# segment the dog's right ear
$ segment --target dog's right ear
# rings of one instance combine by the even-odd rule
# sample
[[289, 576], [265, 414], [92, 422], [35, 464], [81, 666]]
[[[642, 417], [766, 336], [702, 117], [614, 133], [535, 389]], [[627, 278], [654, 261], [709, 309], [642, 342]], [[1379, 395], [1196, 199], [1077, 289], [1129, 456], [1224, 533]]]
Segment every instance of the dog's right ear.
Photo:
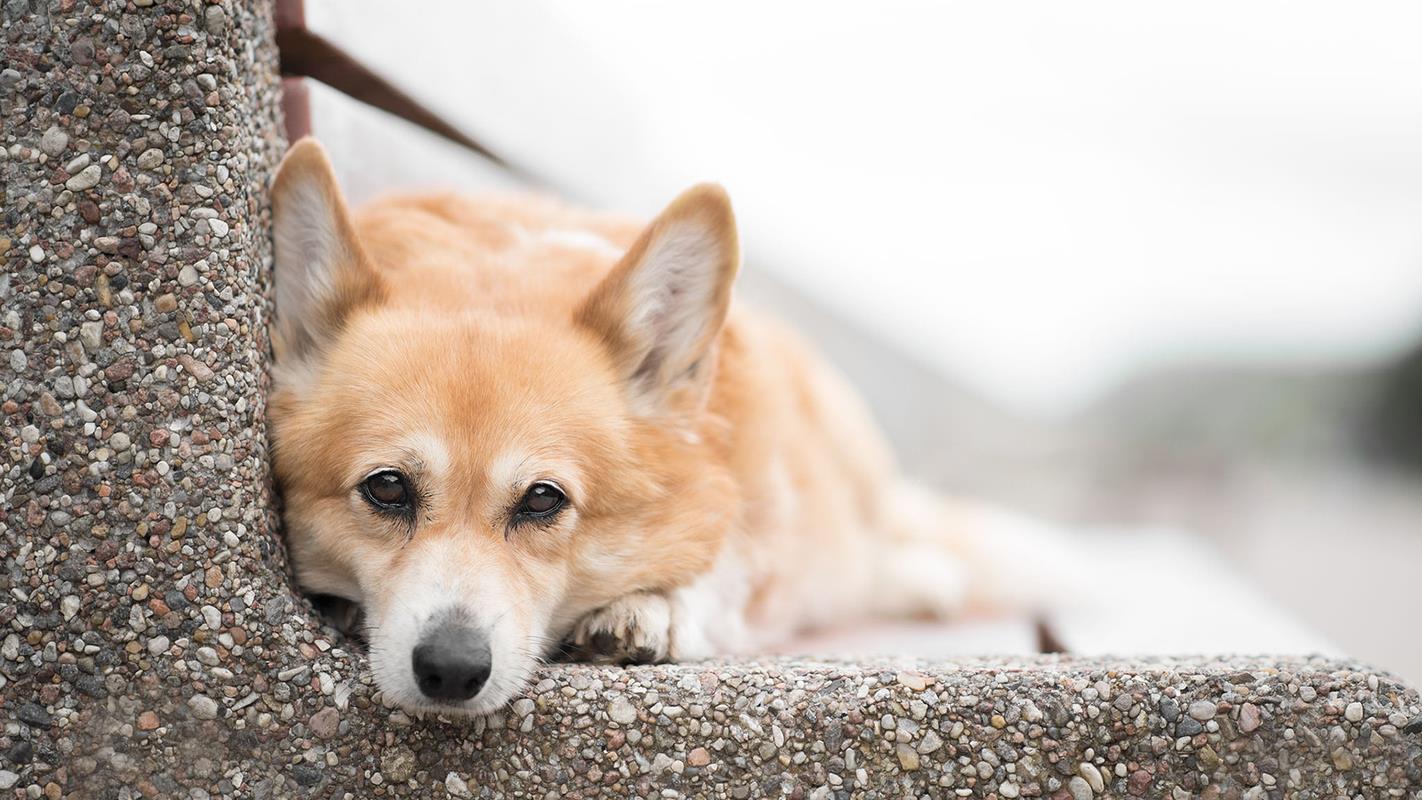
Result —
[[286, 370], [300, 362], [314, 362], [323, 347], [338, 334], [352, 310], [379, 301], [384, 291], [379, 277], [356, 238], [342, 194], [324, 148], [313, 138], [303, 138], [292, 146], [279, 167], [272, 188], [272, 204], [275, 270], [275, 329], [274, 346], [277, 362]]

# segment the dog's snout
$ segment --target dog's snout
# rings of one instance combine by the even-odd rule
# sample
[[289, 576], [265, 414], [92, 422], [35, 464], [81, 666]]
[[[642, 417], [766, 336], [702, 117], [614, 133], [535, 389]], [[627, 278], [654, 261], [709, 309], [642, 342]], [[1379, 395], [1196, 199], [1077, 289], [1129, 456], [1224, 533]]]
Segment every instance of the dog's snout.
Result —
[[483, 634], [465, 625], [445, 624], [426, 635], [414, 649], [412, 655], [412, 667], [419, 690], [428, 698], [445, 702], [457, 702], [470, 699], [480, 691], [491, 673], [492, 659], [488, 641]]

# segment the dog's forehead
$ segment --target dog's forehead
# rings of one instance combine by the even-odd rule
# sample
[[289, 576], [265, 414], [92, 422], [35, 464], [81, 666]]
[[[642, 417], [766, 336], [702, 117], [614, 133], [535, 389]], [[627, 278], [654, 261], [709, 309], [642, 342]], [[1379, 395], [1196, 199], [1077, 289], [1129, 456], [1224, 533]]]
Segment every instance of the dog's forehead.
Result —
[[575, 335], [548, 329], [502, 328], [479, 322], [412, 325], [408, 319], [387, 319], [352, 330], [332, 373], [336, 392], [326, 397], [339, 412], [345, 432], [373, 448], [408, 453], [430, 469], [466, 478], [478, 473], [495, 484], [512, 485], [534, 473], [573, 472], [570, 456], [592, 440], [615, 435], [625, 422], [626, 406], [603, 359]]

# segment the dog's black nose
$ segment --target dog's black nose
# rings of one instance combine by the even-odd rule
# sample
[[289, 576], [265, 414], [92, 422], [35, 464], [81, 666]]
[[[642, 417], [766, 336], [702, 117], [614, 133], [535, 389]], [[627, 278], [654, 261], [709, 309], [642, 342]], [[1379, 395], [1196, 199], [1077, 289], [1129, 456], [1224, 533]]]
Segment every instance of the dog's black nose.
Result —
[[486, 682], [491, 672], [492, 660], [487, 640], [483, 635], [468, 627], [460, 625], [442, 625], [424, 637], [412, 652], [412, 667], [420, 691], [430, 699], [447, 702], [458, 702], [474, 697]]

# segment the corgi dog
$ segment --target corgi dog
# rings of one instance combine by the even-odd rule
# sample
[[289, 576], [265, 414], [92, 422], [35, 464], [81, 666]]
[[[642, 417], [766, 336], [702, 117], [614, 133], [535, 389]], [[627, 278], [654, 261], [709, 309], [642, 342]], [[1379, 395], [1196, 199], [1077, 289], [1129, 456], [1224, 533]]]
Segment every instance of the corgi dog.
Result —
[[291, 558], [303, 588], [360, 603], [366, 615], [371, 670], [387, 701], [412, 709], [474, 715], [499, 709], [521, 690], [541, 663], [564, 647], [589, 660], [634, 664], [757, 651], [806, 632], [887, 617], [950, 617], [968, 610], [1021, 604], [1023, 552], [1043, 552], [1036, 537], [986, 511], [947, 503], [902, 477], [860, 397], [807, 343], [780, 323], [732, 302], [741, 254], [728, 194], [711, 184], [689, 188], [646, 225], [535, 200], [481, 200], [442, 195], [391, 198], [350, 213], [323, 148], [309, 137], [292, 146], [273, 183], [275, 306], [272, 439]]

